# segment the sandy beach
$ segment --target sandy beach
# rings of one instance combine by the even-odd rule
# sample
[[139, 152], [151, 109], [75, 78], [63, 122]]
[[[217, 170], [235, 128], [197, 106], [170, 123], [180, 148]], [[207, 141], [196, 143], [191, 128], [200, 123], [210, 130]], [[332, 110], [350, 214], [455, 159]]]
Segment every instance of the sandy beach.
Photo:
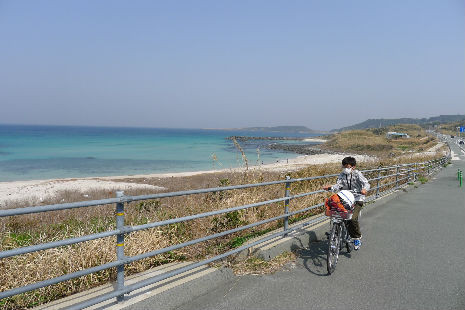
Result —
[[323, 143], [327, 142], [327, 140], [318, 138], [308, 138], [303, 140], [305, 142]]
[[[192, 176], [202, 174], [210, 174], [227, 171], [234, 171], [232, 172], [244, 171], [245, 168], [236, 168], [234, 169], [187, 172], [166, 173], [160, 174], [134, 175], [82, 178], [43, 180], [0, 182], [0, 208], [9, 207], [17, 201], [27, 201], [29, 205], [36, 205], [48, 199], [55, 197], [60, 193], [64, 191], [69, 191], [79, 193], [84, 200], [88, 199], [88, 193], [97, 190], [106, 190], [110, 191], [134, 189], [141, 189], [156, 192], [163, 190], [163, 187], [143, 183], [147, 178], [157, 178], [180, 177]], [[281, 160], [275, 163], [249, 167], [249, 169], [262, 169], [270, 171], [293, 171], [311, 165], [340, 162], [348, 154], [318, 154], [316, 155], [305, 155], [285, 160]], [[364, 155], [354, 155], [359, 162], [374, 161], [376, 158]], [[134, 183], [119, 181], [129, 179], [136, 181]]]
[[[231, 169], [215, 170], [204, 171], [184, 172], [138, 175], [111, 176], [99, 177], [40, 180], [0, 182], [0, 208], [11, 207], [18, 201], [26, 202], [31, 206], [39, 204], [48, 199], [53, 198], [65, 191], [76, 193], [82, 196], [82, 200], [89, 200], [89, 193], [93, 191], [106, 190], [113, 192], [119, 190], [128, 190], [135, 189], [144, 190], [155, 193], [164, 190], [164, 187], [148, 184], [144, 184], [148, 179], [159, 178], [159, 179], [172, 177], [179, 178], [204, 174], [212, 174], [222, 172], [237, 172], [244, 171], [246, 168], [235, 168]], [[333, 154], [325, 154], [305, 155], [301, 155], [296, 157], [278, 161], [273, 163], [255, 166], [250, 166], [249, 169], [259, 169], [278, 172], [293, 171], [312, 165], [331, 163], [340, 163], [345, 156], [354, 156], [358, 162], [372, 162], [377, 160], [376, 157], [365, 155]], [[445, 143], [438, 143], [437, 145], [423, 152], [406, 154], [404, 156], [411, 158], [427, 155], [433, 155], [442, 150], [446, 154]], [[307, 139], [313, 141], [316, 139]]]

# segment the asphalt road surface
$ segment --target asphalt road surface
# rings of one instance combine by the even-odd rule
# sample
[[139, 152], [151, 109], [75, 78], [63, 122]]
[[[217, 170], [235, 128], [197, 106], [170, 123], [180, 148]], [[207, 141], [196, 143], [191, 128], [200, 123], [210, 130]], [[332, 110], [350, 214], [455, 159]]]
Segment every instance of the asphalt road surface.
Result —
[[382, 206], [373, 209], [362, 215], [361, 223], [363, 236], [361, 250], [348, 254], [343, 251], [334, 274], [328, 276], [326, 270], [326, 256], [327, 240], [306, 245], [298, 250], [299, 257], [296, 263], [286, 265], [283, 270], [271, 275], [256, 276], [250, 275], [238, 277], [206, 294], [190, 301], [175, 309], [368, 309], [465, 309], [465, 187], [459, 188], [457, 178], [457, 168], [465, 169], [465, 158], [457, 147], [453, 145], [452, 149], [455, 154], [455, 160], [427, 183], [397, 197]]

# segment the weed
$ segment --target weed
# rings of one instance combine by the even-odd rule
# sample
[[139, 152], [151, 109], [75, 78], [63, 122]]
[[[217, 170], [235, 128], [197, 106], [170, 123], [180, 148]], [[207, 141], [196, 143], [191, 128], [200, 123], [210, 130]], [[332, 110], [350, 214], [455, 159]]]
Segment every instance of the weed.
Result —
[[250, 233], [243, 236], [240, 236], [233, 239], [227, 244], [229, 248], [235, 248], [241, 246], [247, 241], [254, 238], [261, 236], [274, 230], [280, 227], [282, 227], [282, 224], [277, 224], [276, 226], [268, 227], [270, 228], [260, 230], [258, 231], [254, 231]]
[[13, 244], [13, 248], [19, 247], [28, 246], [32, 244], [33, 236], [29, 233], [17, 233], [11, 232], [5, 236], [3, 241], [1, 242], [6, 244], [11, 243]]
[[161, 204], [160, 200], [151, 200], [147, 201], [143, 201], [138, 203], [136, 208], [139, 212], [146, 211], [144, 212], [149, 212], [156, 209], [160, 208]]
[[246, 167], [246, 170], [248, 170], [248, 160], [245, 154], [245, 153], [240, 145], [237, 140], [236, 137], [232, 137], [232, 140], [236, 148], [240, 151], [242, 158], [243, 161]]
[[425, 176], [420, 176], [417, 178], [419, 179], [417, 180], [423, 184], [424, 184], [429, 181], [428, 180]]
[[231, 248], [236, 248], [243, 245], [247, 240], [247, 238], [245, 237], [236, 237], [228, 243], [228, 246]]
[[221, 179], [219, 180], [221, 188], [222, 187], [229, 186], [230, 184], [230, 180], [227, 178], [223, 178], [225, 179]]
[[242, 210], [240, 210], [229, 212], [221, 216], [215, 217], [212, 219], [212, 223], [214, 227], [213, 231], [217, 232], [229, 229], [238, 228], [236, 227], [242, 226], [247, 224], [247, 222], [243, 221], [242, 218]]

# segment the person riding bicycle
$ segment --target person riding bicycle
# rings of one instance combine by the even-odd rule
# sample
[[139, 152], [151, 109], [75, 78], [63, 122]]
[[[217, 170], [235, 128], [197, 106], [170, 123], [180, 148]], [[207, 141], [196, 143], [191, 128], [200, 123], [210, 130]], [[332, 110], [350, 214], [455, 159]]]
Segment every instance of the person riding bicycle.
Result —
[[354, 240], [354, 249], [357, 250], [360, 248], [362, 235], [360, 230], [359, 219], [360, 212], [363, 206], [363, 202], [365, 201], [365, 196], [370, 188], [370, 184], [360, 171], [355, 169], [356, 165], [356, 160], [352, 157], [345, 157], [342, 161], [342, 172], [338, 177], [336, 185], [328, 185], [322, 188], [325, 190], [330, 190], [336, 192], [342, 190], [348, 190], [353, 191], [355, 199], [354, 209], [352, 219], [348, 221], [348, 230], [350, 235]]

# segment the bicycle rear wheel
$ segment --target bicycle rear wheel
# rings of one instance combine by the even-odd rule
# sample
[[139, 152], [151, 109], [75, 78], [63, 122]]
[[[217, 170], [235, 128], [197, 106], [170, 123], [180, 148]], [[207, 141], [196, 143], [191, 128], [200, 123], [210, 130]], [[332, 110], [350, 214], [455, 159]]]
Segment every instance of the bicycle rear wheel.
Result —
[[333, 273], [336, 267], [337, 262], [340, 248], [341, 238], [342, 229], [341, 228], [341, 223], [334, 223], [331, 230], [329, 238], [329, 242], [327, 256], [327, 270], [329, 274]]

